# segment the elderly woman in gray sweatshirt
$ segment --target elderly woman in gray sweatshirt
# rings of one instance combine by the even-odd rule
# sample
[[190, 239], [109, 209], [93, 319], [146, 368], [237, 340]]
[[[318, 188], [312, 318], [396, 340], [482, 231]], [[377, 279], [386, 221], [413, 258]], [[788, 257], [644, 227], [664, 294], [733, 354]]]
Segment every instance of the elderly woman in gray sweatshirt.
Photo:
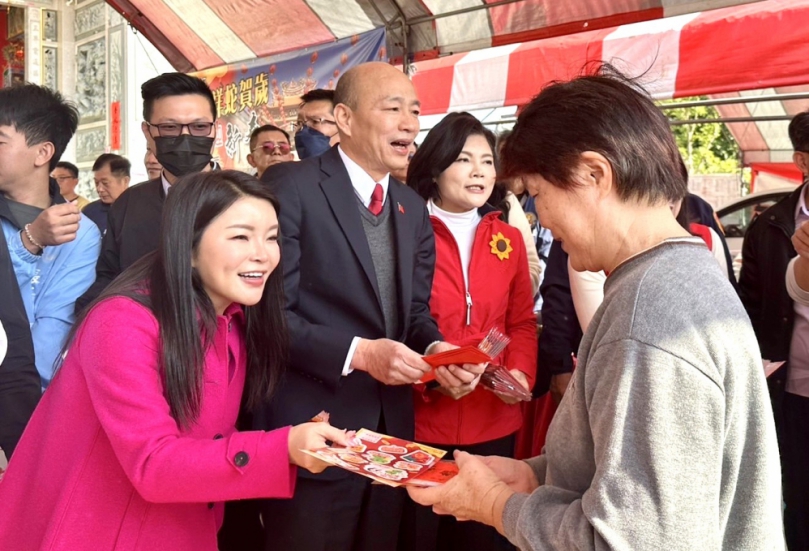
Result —
[[536, 199], [539, 216], [567, 252], [574, 270], [607, 271], [606, 294], [581, 343], [577, 369], [549, 431], [543, 455], [524, 461], [455, 453], [461, 474], [440, 488], [407, 489], [413, 499], [442, 513], [494, 526], [522, 550], [734, 550], [766, 551], [784, 549], [781, 515], [781, 483], [777, 440], [758, 347], [744, 308], [702, 240], [689, 235], [676, 221], [668, 205], [686, 195], [687, 186], [678, 169], [679, 154], [666, 119], [642, 90], [605, 67], [597, 74], [546, 87], [522, 112], [502, 156], [507, 176], [521, 176]]

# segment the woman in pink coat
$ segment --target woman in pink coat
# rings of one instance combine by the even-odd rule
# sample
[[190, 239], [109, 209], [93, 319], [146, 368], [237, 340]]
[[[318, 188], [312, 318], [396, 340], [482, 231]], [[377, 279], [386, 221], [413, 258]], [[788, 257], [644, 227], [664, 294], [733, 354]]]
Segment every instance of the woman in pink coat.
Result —
[[0, 486], [0, 549], [17, 551], [50, 550], [215, 550], [223, 500], [292, 496], [298, 465], [317, 473], [326, 465], [299, 451], [325, 446], [326, 439], [347, 445], [351, 436], [324, 423], [309, 423], [268, 432], [236, 432], [235, 423], [243, 396], [248, 409], [269, 397], [279, 378], [286, 350], [281, 273], [276, 200], [258, 180], [237, 171], [201, 173], [186, 177], [173, 186], [165, 204], [159, 249], [124, 272], [78, 320], [69, 340], [69, 353], [30, 421]]

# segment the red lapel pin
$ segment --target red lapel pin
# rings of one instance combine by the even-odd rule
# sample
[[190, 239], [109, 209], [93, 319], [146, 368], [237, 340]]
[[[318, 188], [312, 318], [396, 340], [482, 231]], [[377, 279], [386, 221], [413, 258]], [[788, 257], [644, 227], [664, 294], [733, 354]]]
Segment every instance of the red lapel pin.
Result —
[[405, 212], [404, 207], [401, 205], [402, 204], [397, 202], [399, 212], [402, 214], [406, 213]]

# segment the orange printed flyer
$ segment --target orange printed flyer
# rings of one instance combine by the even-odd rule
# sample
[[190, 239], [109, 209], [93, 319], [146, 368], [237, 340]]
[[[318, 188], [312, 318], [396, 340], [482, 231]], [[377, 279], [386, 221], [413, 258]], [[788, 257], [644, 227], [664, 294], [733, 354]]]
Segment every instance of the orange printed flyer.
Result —
[[362, 444], [352, 447], [330, 447], [312, 451], [302, 450], [306, 453], [333, 465], [360, 474], [380, 483], [395, 487], [410, 484], [425, 486], [433, 486], [442, 484], [457, 474], [457, 469], [451, 461], [441, 461], [446, 451], [361, 428], [356, 435]]

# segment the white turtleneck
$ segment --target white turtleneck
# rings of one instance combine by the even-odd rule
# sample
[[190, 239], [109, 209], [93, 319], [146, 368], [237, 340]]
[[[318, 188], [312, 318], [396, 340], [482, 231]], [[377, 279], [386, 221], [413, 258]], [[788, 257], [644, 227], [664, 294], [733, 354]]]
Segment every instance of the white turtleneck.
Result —
[[452, 213], [439, 208], [431, 199], [428, 204], [428, 212], [443, 222], [450, 231], [458, 246], [463, 273], [465, 286], [468, 290], [468, 278], [470, 258], [476, 230], [482, 218], [476, 209], [461, 213]]

